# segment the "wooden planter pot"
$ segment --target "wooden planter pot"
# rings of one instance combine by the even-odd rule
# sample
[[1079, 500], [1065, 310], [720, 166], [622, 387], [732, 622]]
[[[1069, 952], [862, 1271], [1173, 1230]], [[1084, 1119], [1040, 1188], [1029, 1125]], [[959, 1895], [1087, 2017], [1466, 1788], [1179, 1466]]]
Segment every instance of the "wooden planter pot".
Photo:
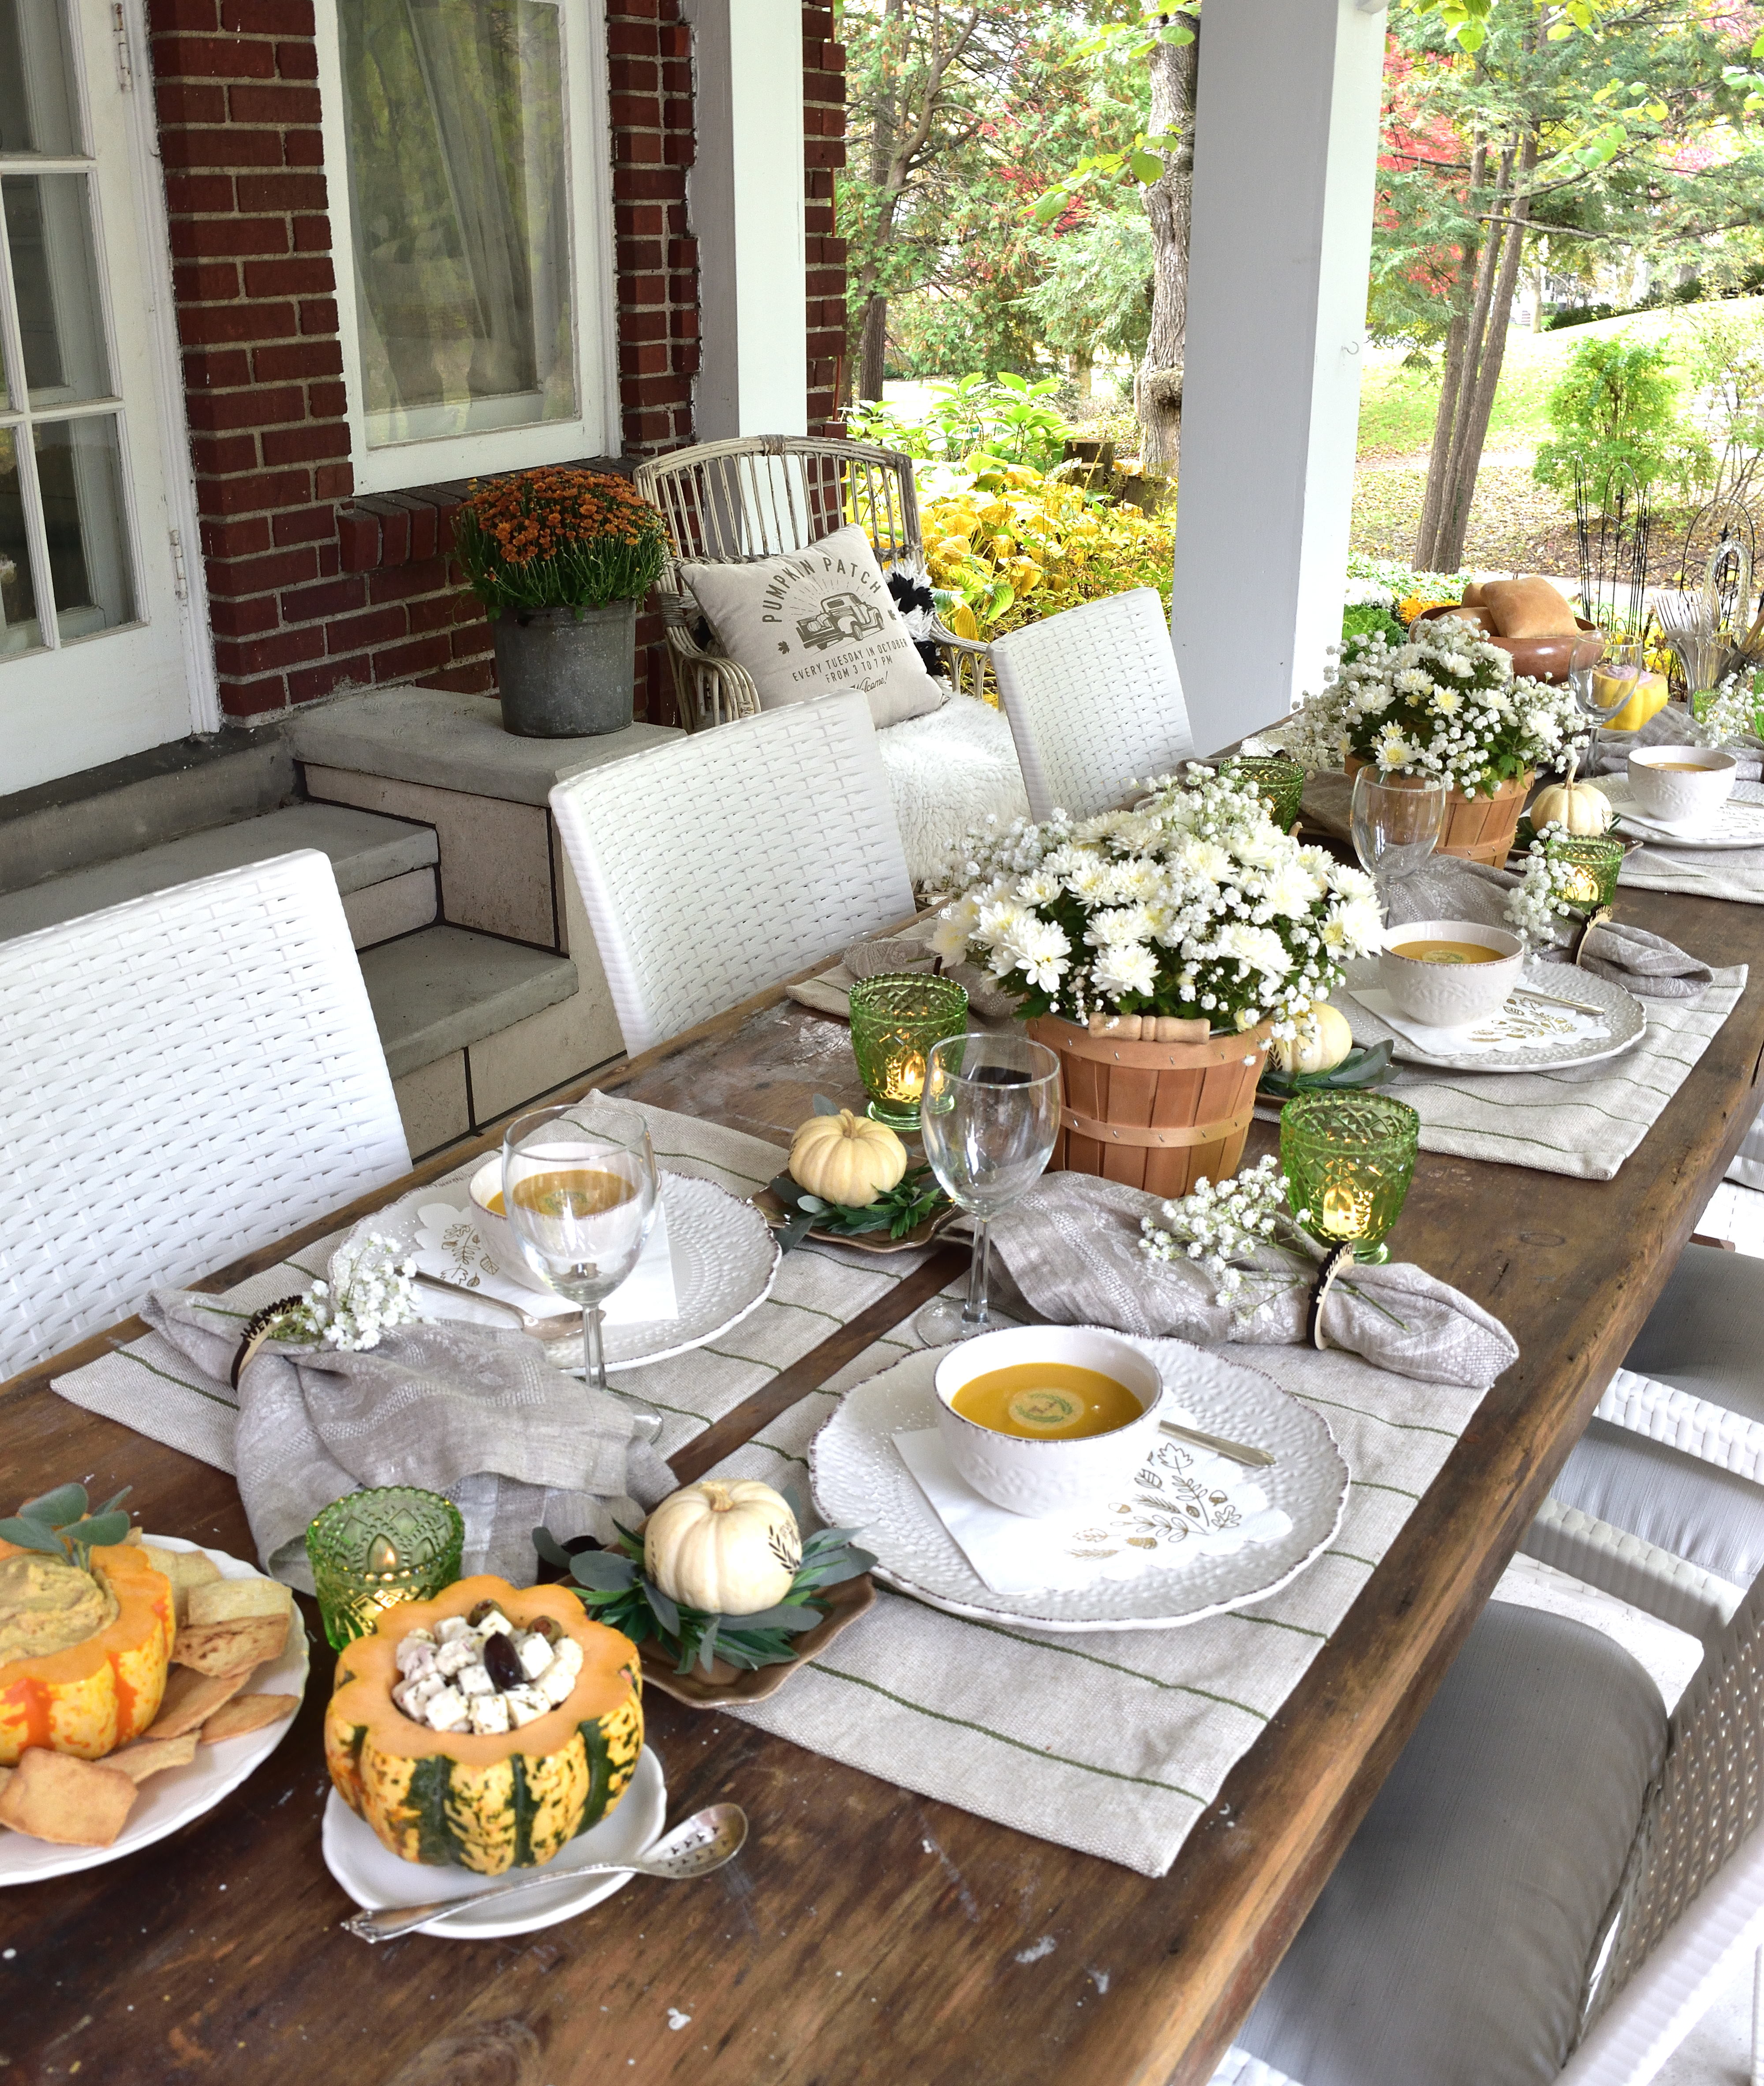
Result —
[[1119, 1041], [1096, 1035], [1059, 1017], [1044, 1016], [1027, 1022], [1027, 1034], [1059, 1054], [1062, 1078], [1062, 1125], [1050, 1163], [1052, 1168], [1090, 1173], [1170, 1198], [1185, 1195], [1201, 1177], [1216, 1181], [1233, 1177], [1240, 1163], [1272, 1031], [1271, 1021], [1248, 1031], [1191, 1044]]
[[[1533, 771], [1527, 771], [1523, 776], [1501, 784], [1493, 795], [1469, 796], [1455, 787], [1447, 791], [1444, 825], [1436, 852], [1490, 866], [1502, 866], [1513, 848], [1517, 826], [1536, 777]], [[1345, 766], [1350, 777], [1371, 764], [1350, 755]]]

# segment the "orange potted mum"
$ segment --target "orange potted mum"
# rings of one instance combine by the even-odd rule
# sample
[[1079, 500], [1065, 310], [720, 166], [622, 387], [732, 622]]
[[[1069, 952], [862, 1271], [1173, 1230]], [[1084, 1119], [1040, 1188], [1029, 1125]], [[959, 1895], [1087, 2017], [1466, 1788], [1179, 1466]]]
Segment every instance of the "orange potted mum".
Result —
[[600, 734], [622, 730], [631, 722], [636, 607], [659, 577], [667, 545], [662, 516], [623, 479], [577, 467], [555, 466], [521, 472], [474, 488], [458, 513], [455, 551], [490, 618], [505, 729], [521, 735], [553, 737]]

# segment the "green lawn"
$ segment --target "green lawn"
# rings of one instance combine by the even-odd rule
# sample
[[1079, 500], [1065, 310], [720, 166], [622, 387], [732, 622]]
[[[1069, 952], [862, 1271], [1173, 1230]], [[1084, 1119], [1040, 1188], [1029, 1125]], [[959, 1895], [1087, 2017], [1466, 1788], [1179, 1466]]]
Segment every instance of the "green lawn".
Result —
[[[1486, 443], [1490, 451], [1533, 447], [1549, 435], [1545, 401], [1576, 345], [1590, 338], [1625, 334], [1650, 340], [1683, 334], [1694, 321], [1695, 307], [1674, 307], [1546, 333], [1510, 332]], [[1406, 368], [1401, 351], [1370, 349], [1361, 388], [1359, 453], [1362, 459], [1418, 454], [1429, 448], [1439, 389], [1439, 370]], [[1724, 307], [1736, 317], [1764, 309], [1764, 299], [1747, 299]]]

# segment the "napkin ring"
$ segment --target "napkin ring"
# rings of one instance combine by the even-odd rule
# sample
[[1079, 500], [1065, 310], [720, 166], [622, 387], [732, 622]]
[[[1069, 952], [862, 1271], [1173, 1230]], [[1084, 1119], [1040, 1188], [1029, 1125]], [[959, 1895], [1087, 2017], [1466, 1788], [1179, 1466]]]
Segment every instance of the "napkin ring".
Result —
[[1583, 917], [1567, 946], [1570, 967], [1580, 968], [1586, 941], [1592, 930], [1609, 922], [1613, 909], [1606, 905], [1599, 907]]
[[1339, 1274], [1354, 1261], [1354, 1245], [1350, 1240], [1333, 1248], [1322, 1264], [1310, 1296], [1304, 1342], [1320, 1351], [1325, 1349], [1321, 1320], [1324, 1305]]
[[236, 1394], [244, 1369], [266, 1342], [274, 1335], [274, 1325], [284, 1314], [304, 1305], [304, 1296], [298, 1295], [281, 1299], [262, 1308], [248, 1322], [239, 1348], [233, 1360], [230, 1374], [231, 1387]]

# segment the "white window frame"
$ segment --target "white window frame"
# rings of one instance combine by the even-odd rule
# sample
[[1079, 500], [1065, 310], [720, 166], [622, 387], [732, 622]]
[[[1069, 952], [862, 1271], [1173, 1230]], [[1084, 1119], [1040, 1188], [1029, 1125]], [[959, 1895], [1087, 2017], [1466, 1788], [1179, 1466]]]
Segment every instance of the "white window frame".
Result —
[[338, 11], [351, 0], [319, 0], [316, 23], [325, 172], [355, 492], [368, 495], [618, 452], [622, 445], [615, 313], [610, 109], [604, 20], [586, 0], [546, 0], [559, 7], [563, 33], [566, 138], [571, 172], [570, 248], [575, 318], [578, 416], [514, 428], [482, 429], [369, 448], [360, 354]]

